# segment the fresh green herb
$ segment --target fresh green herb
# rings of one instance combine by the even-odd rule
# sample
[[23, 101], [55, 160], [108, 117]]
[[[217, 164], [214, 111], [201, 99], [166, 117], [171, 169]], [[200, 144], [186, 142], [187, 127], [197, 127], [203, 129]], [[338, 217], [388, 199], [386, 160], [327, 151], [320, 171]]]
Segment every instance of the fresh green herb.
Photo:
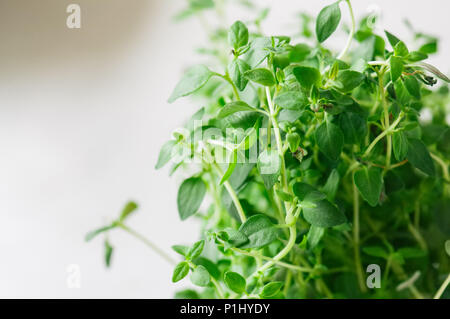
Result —
[[[447, 122], [450, 99], [447, 76], [424, 60], [437, 51], [437, 38], [413, 31], [417, 43], [407, 44], [389, 31], [379, 35], [367, 16], [357, 23], [350, 0], [332, 2], [320, 12], [315, 22], [316, 39], [314, 39], [314, 19], [305, 14], [300, 15], [299, 33], [291, 36], [262, 34], [261, 25], [269, 12], [266, 7], [260, 10], [256, 19], [208, 30], [209, 45], [199, 51], [208, 55], [207, 66], [201, 64], [188, 69], [176, 86], [168, 102], [173, 102], [184, 96], [195, 95], [201, 107], [183, 129], [175, 131], [171, 140], [163, 145], [156, 166], [157, 170], [172, 162], [171, 173], [188, 166], [192, 175], [181, 183], [177, 199], [179, 219], [196, 218], [202, 222], [201, 240], [193, 244], [172, 246], [180, 259], [177, 263], [164, 251], [125, 224], [138, 206], [131, 201], [115, 221], [88, 233], [86, 241], [120, 228], [140, 240], [174, 266], [172, 282], [177, 282], [188, 276], [197, 290], [187, 289], [176, 294], [177, 298], [429, 298], [450, 297], [447, 286], [450, 282], [450, 172], [450, 130]], [[335, 32], [340, 32], [341, 9], [349, 9], [351, 21], [347, 41], [340, 52], [333, 52], [323, 45]], [[220, 2], [202, 0], [189, 2], [189, 6], [177, 18], [206, 14]], [[367, 265], [378, 264], [381, 269], [381, 288], [370, 289], [366, 284]], [[105, 263], [110, 264], [112, 248], [106, 240]], [[420, 120], [424, 111], [432, 114], [430, 122]], [[436, 89], [431, 87], [439, 82], [443, 85]]]

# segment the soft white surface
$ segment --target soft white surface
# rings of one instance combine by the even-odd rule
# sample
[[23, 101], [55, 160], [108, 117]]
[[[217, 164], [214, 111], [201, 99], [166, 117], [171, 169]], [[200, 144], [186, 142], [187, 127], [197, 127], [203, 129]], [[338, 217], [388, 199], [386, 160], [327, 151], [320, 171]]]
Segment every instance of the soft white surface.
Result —
[[[173, 285], [170, 281], [172, 268], [139, 242], [119, 231], [111, 233], [111, 240], [116, 249], [111, 270], [104, 270], [101, 239], [89, 244], [83, 243], [83, 236], [89, 230], [116, 216], [127, 199], [136, 199], [142, 208], [130, 221], [130, 225], [167, 249], [173, 244], [194, 242], [198, 237], [198, 229], [194, 221], [180, 223], [176, 211], [176, 190], [181, 177], [169, 178], [167, 170], [157, 172], [153, 169], [160, 147], [168, 138], [172, 130], [186, 119], [196, 107], [185, 100], [169, 106], [165, 101], [184, 67], [201, 60], [193, 53], [193, 48], [205, 40], [197, 20], [174, 24], [170, 19], [182, 5], [181, 1], [151, 0], [79, 0], [82, 10], [82, 30], [68, 30], [65, 25], [67, 1], [55, 0], [26, 1], [22, 0], [1, 0], [0, 5], [0, 270], [0, 297], [78, 297], [171, 298], [175, 290], [189, 283]], [[353, 0], [356, 13], [362, 14], [373, 3], [383, 10], [383, 25], [401, 36], [408, 34], [401, 20], [407, 16], [420, 30], [441, 36], [441, 55], [432, 61], [444, 71], [449, 71], [450, 44], [448, 14], [450, 7], [448, 0], [386, 0], [380, 1]], [[310, 13], [317, 13], [328, 1], [277, 0], [260, 2], [276, 4], [264, 29], [292, 34], [291, 14], [305, 6]], [[69, 289], [66, 283], [68, 276], [66, 269], [71, 263], [79, 265], [81, 272], [81, 289]], [[245, 20], [245, 13], [234, 11], [233, 16]], [[345, 10], [343, 19], [349, 18]]]

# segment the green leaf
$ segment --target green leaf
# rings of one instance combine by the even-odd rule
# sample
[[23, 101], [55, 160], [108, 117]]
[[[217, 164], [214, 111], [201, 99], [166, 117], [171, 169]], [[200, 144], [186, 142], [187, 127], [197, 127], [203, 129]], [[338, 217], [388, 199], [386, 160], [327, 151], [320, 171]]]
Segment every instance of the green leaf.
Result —
[[197, 258], [202, 252], [204, 248], [205, 242], [204, 240], [199, 240], [201, 241], [196, 242], [188, 252], [186, 256], [187, 259], [191, 260]]
[[250, 106], [246, 103], [242, 101], [237, 101], [226, 104], [224, 107], [223, 106], [220, 110], [218, 114], [217, 118], [221, 119], [229, 116], [237, 112], [246, 111], [257, 111], [252, 107]]
[[315, 131], [315, 138], [319, 148], [321, 152], [331, 160], [335, 161], [338, 160], [343, 148], [344, 144], [344, 136], [342, 131], [339, 127], [332, 123], [328, 121], [324, 121]]
[[186, 179], [181, 185], [178, 191], [177, 202], [178, 210], [181, 220], [184, 220], [191, 216], [197, 212], [202, 202], [206, 192], [206, 187], [202, 179], [198, 177], [191, 177], [193, 178]]
[[428, 58], [428, 55], [424, 53], [417, 51], [413, 51], [411, 52], [410, 52], [407, 58], [407, 60], [411, 62], [415, 62], [424, 60]]
[[172, 140], [170, 140], [163, 145], [160, 151], [157, 163], [155, 167], [155, 169], [159, 169], [165, 166], [170, 160], [172, 156], [172, 150], [174, 146], [175, 144], [176, 146], [176, 141]]
[[370, 256], [377, 257], [385, 259], [388, 259], [389, 255], [389, 254], [383, 247], [377, 246], [366, 246], [368, 247], [363, 247], [362, 250], [365, 253]]
[[248, 177], [253, 168], [254, 168], [255, 164], [251, 163], [237, 163], [236, 167], [233, 173], [229, 179], [229, 181], [231, 185], [234, 189], [239, 189], [244, 183]]
[[397, 56], [402, 57], [406, 57], [409, 55], [409, 51], [404, 42], [402, 41], [400, 41], [395, 45], [394, 50], [394, 54]]
[[198, 293], [194, 290], [190, 289], [184, 289], [186, 290], [179, 291], [175, 293], [174, 299], [200, 299], [200, 297]]
[[108, 225], [110, 226], [105, 226], [92, 231], [87, 233], [85, 237], [85, 241], [89, 241], [96, 237], [98, 235], [102, 233], [110, 230], [116, 227], [115, 225]]
[[260, 174], [264, 182], [264, 184], [267, 189], [271, 189], [278, 179], [280, 173], [281, 167], [281, 158], [276, 150], [268, 150], [266, 149], [259, 155], [257, 163], [257, 167]]
[[206, 268], [204, 266], [198, 265], [193, 271], [190, 277], [191, 282], [195, 285], [197, 286], [204, 287], [208, 286], [211, 280], [210, 275]]
[[409, 138], [408, 141], [408, 150], [406, 158], [412, 165], [426, 174], [430, 176], [435, 176], [435, 169], [433, 161], [427, 148], [423, 142], [419, 139]]
[[273, 241], [277, 238], [277, 230], [273, 224], [267, 216], [261, 214], [257, 214], [250, 217], [245, 223], [240, 226], [239, 231], [247, 237], [249, 241], [239, 248], [259, 248], [267, 245]]
[[189, 247], [182, 245], [173, 245], [171, 248], [180, 255], [185, 256], [187, 255], [189, 251]]
[[300, 144], [300, 136], [298, 133], [294, 132], [293, 133], [289, 133], [286, 135], [286, 139], [288, 143], [290, 151], [293, 153], [297, 151]]
[[184, 262], [181, 262], [175, 267], [172, 278], [172, 282], [177, 282], [181, 280], [187, 276], [189, 272], [189, 265], [187, 262], [183, 261]]
[[303, 87], [308, 90], [314, 85], [320, 86], [321, 76], [320, 71], [315, 68], [304, 66], [300, 66], [293, 69], [293, 73], [296, 78], [301, 85]]
[[299, 110], [305, 108], [308, 104], [309, 103], [307, 98], [302, 92], [298, 91], [290, 91], [277, 96], [274, 100], [274, 103], [279, 106], [285, 109], [294, 110]]
[[237, 273], [235, 272], [229, 271], [225, 273], [224, 277], [224, 281], [228, 288], [234, 292], [240, 294], [244, 293], [246, 288], [246, 281], [244, 277]]
[[399, 40], [396, 36], [385, 30], [385, 33], [387, 37], [390, 44], [391, 44], [392, 48], [394, 48], [399, 41], [400, 43], [400, 38]]
[[128, 216], [136, 210], [137, 210], [138, 206], [136, 202], [131, 201], [127, 203], [123, 209], [119, 218], [119, 221], [123, 222]]
[[379, 201], [382, 189], [383, 182], [381, 169], [374, 167], [366, 168], [368, 167], [363, 167], [355, 172], [354, 177], [354, 182], [362, 197], [373, 207], [377, 205]]
[[347, 220], [346, 216], [334, 205], [327, 200], [322, 200], [315, 203], [315, 207], [303, 207], [303, 213], [305, 220], [314, 226], [319, 227], [325, 228], [340, 225], [346, 222]]
[[238, 149], [235, 149], [230, 155], [230, 159], [228, 167], [221, 179], [219, 184], [222, 185], [230, 178], [237, 164], [237, 161]]
[[411, 100], [411, 96], [408, 92], [404, 85], [402, 80], [400, 79], [398, 79], [394, 84], [396, 99], [400, 104], [401, 105], [406, 105], [410, 103], [412, 99]]
[[241, 246], [249, 242], [249, 241], [248, 237], [241, 232], [237, 230], [230, 228], [228, 228], [224, 231], [227, 233], [228, 237], [228, 238], [227, 242], [232, 245], [232, 246], [237, 247]]
[[287, 202], [289, 202], [293, 200], [293, 196], [292, 195], [280, 190], [276, 190], [277, 195], [284, 201]]
[[422, 45], [419, 49], [420, 52], [427, 55], [428, 54], [432, 54], [436, 53], [438, 48], [436, 40], [431, 40], [431, 41]]
[[248, 43], [249, 35], [248, 29], [244, 23], [240, 21], [236, 21], [231, 27], [228, 33], [228, 39], [229, 45], [235, 49], [236, 50], [245, 45]]
[[168, 100], [169, 103], [172, 103], [179, 98], [192, 94], [206, 84], [211, 77], [215, 74], [209, 70], [206, 66], [202, 65], [198, 65], [189, 69], [178, 83], [175, 88]]
[[401, 190], [404, 189], [405, 185], [401, 177], [395, 171], [391, 170], [386, 173], [384, 177], [384, 181], [385, 191], [387, 195], [389, 195], [396, 192]]
[[331, 201], [333, 201], [335, 197], [336, 193], [338, 189], [340, 178], [338, 171], [335, 169], [333, 169], [330, 174], [323, 188], [322, 189], [323, 192], [327, 194], [327, 198]]
[[397, 251], [404, 259], [417, 258], [421, 258], [426, 256], [427, 255], [426, 251], [423, 250], [418, 248], [412, 247], [404, 247], [397, 250]]
[[320, 12], [317, 18], [316, 23], [316, 35], [319, 42], [321, 43], [328, 39], [331, 35], [337, 28], [341, 19], [341, 13], [339, 5], [339, 1], [323, 8]]
[[413, 76], [409, 75], [408, 75], [404, 77], [404, 83], [407, 90], [413, 97], [419, 100], [421, 99], [421, 94], [419, 81]]
[[270, 282], [264, 286], [262, 292], [261, 290], [260, 297], [263, 298], [269, 298], [275, 296], [281, 289], [283, 285], [283, 282]]
[[344, 140], [346, 144], [357, 144], [361, 142], [367, 134], [368, 130], [367, 122], [365, 118], [359, 114], [351, 112], [344, 112], [339, 115], [339, 125], [344, 135]]
[[288, 48], [290, 49], [289, 54], [289, 58], [291, 62], [301, 62], [305, 60], [311, 52], [311, 48], [306, 44], [302, 43], [300, 43]]
[[272, 39], [269, 37], [257, 37], [251, 41], [250, 45], [250, 49], [248, 51], [244, 56], [245, 61], [249, 64], [251, 68], [254, 68], [261, 64], [265, 60], [269, 54], [267, 47], [270, 47], [272, 44]]
[[398, 131], [393, 134], [393, 147], [395, 158], [399, 161], [403, 161], [406, 157], [408, 150], [408, 141], [406, 136], [402, 131]]
[[105, 258], [105, 263], [106, 267], [110, 267], [112, 254], [113, 252], [113, 248], [110, 244], [108, 240], [105, 240], [104, 244], [105, 252], [104, 254]]
[[257, 122], [261, 117], [261, 113], [257, 112], [240, 111], [232, 114], [228, 116], [223, 120], [226, 127], [241, 128], [245, 130], [249, 128], [254, 127]]
[[342, 70], [344, 71], [339, 71], [338, 74], [337, 80], [342, 83], [343, 86], [341, 90], [345, 92], [347, 92], [351, 91], [357, 87], [362, 83], [365, 78], [365, 75], [359, 72], [351, 70]]
[[218, 279], [220, 278], [221, 272], [219, 269], [217, 264], [206, 258], [202, 257], [199, 257], [192, 261], [196, 264], [196, 265], [205, 267], [208, 272], [213, 278]]
[[313, 202], [320, 201], [326, 198], [326, 194], [323, 193], [318, 190], [314, 187], [306, 183], [300, 182], [298, 182], [293, 185], [293, 191], [295, 195], [296, 195], [300, 202], [306, 201], [309, 202]]
[[245, 72], [244, 75], [246, 78], [256, 83], [266, 86], [272, 86], [277, 83], [276, 82], [274, 77], [272, 73], [268, 70], [264, 68], [259, 68], [251, 70]]
[[450, 256], [450, 240], [447, 240], [445, 243], [445, 250], [448, 256]]
[[321, 227], [317, 227], [313, 225], [312, 225], [309, 230], [308, 232], [307, 239], [308, 248], [310, 249], [314, 249], [320, 241], [324, 234], [325, 230], [325, 229]]
[[403, 71], [403, 59], [399, 57], [393, 56], [391, 56], [390, 61], [390, 68], [391, 78], [392, 82], [395, 82], [401, 75]]
[[228, 68], [229, 74], [233, 82], [240, 91], [243, 91], [246, 87], [248, 83], [248, 79], [244, 76], [244, 73], [250, 70], [250, 66], [243, 60], [239, 59], [235, 59], [229, 64]]

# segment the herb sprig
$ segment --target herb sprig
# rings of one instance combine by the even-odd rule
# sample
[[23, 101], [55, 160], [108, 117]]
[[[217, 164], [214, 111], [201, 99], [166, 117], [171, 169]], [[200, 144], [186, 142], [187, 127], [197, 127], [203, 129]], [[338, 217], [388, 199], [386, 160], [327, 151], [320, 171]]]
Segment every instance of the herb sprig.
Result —
[[[183, 259], [174, 264], [173, 283], [189, 276], [192, 283], [203, 290], [183, 290], [175, 296], [181, 298], [410, 298], [441, 298], [450, 280], [450, 224], [449, 127], [445, 119], [449, 109], [448, 77], [424, 60], [437, 51], [437, 38], [419, 33], [414, 34], [421, 43], [418, 48], [411, 47], [391, 33], [376, 34], [372, 17], [365, 17], [357, 25], [350, 0], [339, 0], [322, 9], [315, 22], [315, 38], [312, 18], [305, 14], [300, 15], [300, 40], [284, 36], [267, 36], [261, 32], [261, 23], [269, 13], [268, 9], [261, 10], [254, 21], [237, 21], [227, 29], [208, 30], [211, 47], [202, 49], [214, 63], [194, 66], [185, 72], [169, 99], [170, 104], [182, 97], [194, 94], [202, 98], [202, 107], [183, 128], [175, 131], [172, 139], [162, 147], [156, 167], [160, 168], [173, 161], [172, 173], [184, 166], [196, 167], [196, 173], [181, 183], [177, 200], [180, 220], [198, 217], [203, 223], [202, 239], [191, 246], [172, 246]], [[140, 239], [170, 262], [174, 263], [171, 257], [125, 225], [125, 220], [137, 206], [130, 202], [116, 221], [87, 235], [87, 239], [119, 227]], [[341, 24], [341, 9], [349, 9], [351, 20], [348, 38], [341, 51], [336, 53], [323, 46]], [[221, 16], [223, 2], [190, 1], [190, 6], [176, 17], [196, 16], [214, 7]], [[368, 289], [366, 269], [379, 264], [381, 271], [381, 284], [377, 289]], [[113, 247], [107, 242], [106, 260], [109, 265]], [[431, 121], [421, 121], [421, 112], [431, 112]], [[445, 84], [436, 90], [431, 89], [439, 80]], [[203, 202], [210, 204], [205, 211], [202, 207]]]

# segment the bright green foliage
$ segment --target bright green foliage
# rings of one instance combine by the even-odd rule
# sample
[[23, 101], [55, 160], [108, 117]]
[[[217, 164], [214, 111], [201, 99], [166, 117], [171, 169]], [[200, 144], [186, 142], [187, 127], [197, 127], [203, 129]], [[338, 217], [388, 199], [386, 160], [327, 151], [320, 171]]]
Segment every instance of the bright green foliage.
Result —
[[276, 182], [277, 182], [281, 167], [281, 160], [279, 155], [277, 151], [271, 150], [265, 150], [259, 155], [257, 164], [258, 170], [265, 185], [267, 189], [271, 189]]
[[248, 43], [249, 35], [248, 29], [244, 23], [240, 21], [236, 21], [231, 27], [228, 34], [228, 41], [230, 46], [237, 50]]
[[239, 274], [235, 272], [230, 271], [224, 274], [224, 281], [227, 287], [234, 292], [240, 294], [244, 293], [246, 288], [246, 280]]
[[301, 67], [296, 67], [293, 69], [293, 73], [296, 78], [302, 87], [308, 90], [314, 85], [318, 85], [320, 82], [321, 76], [319, 70], [315, 68], [304, 66], [299, 66]]
[[393, 135], [393, 148], [395, 156], [395, 158], [399, 161], [400, 161], [404, 160], [408, 152], [408, 141], [406, 136], [403, 131], [398, 131], [400, 132], [395, 132]]
[[113, 248], [107, 239], [106, 239], [104, 243], [105, 251], [105, 263], [106, 267], [110, 267], [111, 263], [111, 260], [113, 252]]
[[421, 140], [414, 138], [410, 138], [412, 139], [408, 139], [408, 147], [407, 158], [410, 163], [417, 168], [423, 172], [431, 176], [435, 175], [435, 170], [433, 161], [425, 144]]
[[119, 218], [119, 221], [123, 222], [130, 214], [137, 210], [138, 206], [137, 203], [133, 202], [128, 202], [124, 208]]
[[201, 178], [197, 177], [191, 177], [193, 178], [186, 179], [181, 185], [178, 191], [177, 202], [178, 210], [181, 220], [184, 220], [191, 216], [197, 212], [202, 202], [206, 192], [206, 187], [204, 183]]
[[261, 293], [260, 294], [261, 298], [269, 298], [274, 296], [279, 292], [283, 285], [283, 283], [281, 282], [271, 282], [264, 286], [264, 287]]
[[374, 167], [364, 167], [356, 171], [354, 175], [354, 182], [360, 193], [363, 198], [373, 207], [377, 205], [380, 199], [382, 188], [383, 182], [381, 169]]
[[219, 119], [224, 118], [228, 116], [237, 112], [246, 111], [256, 111], [256, 110], [243, 101], [237, 101], [226, 104], [223, 108], [221, 108], [217, 116]]
[[196, 242], [192, 247], [187, 253], [185, 256], [186, 256], [186, 259], [194, 259], [198, 257], [202, 252], [205, 244], [204, 240], [203, 240]]
[[266, 86], [271, 86], [275, 84], [275, 79], [273, 75], [269, 70], [262, 68], [258, 68], [256, 69], [250, 70], [245, 72], [244, 75], [246, 78], [256, 83]]
[[171, 95], [168, 101], [170, 104], [179, 98], [192, 94], [206, 84], [206, 82], [210, 79], [213, 74], [206, 66], [202, 65], [198, 65], [189, 69], [184, 75], [182, 79], [178, 83]]
[[190, 278], [192, 283], [197, 286], [204, 287], [208, 286], [210, 282], [210, 275], [206, 268], [204, 266], [200, 265], [199, 264], [193, 271]]
[[339, 6], [339, 1], [327, 6], [321, 10], [317, 18], [316, 25], [316, 32], [317, 38], [319, 42], [323, 42], [330, 37], [335, 30], [336, 30], [341, 19], [341, 12]]
[[246, 87], [249, 81], [244, 75], [245, 73], [246, 72], [250, 70], [250, 66], [244, 60], [237, 58], [235, 59], [229, 64], [228, 69], [231, 79], [235, 84], [237, 88], [241, 91], [243, 91]]
[[[246, 20], [208, 31], [208, 44], [198, 50], [205, 64], [188, 69], [170, 97], [170, 101], [193, 94], [199, 109], [186, 124], [183, 130], [176, 130], [163, 146], [156, 165], [158, 170], [171, 162], [170, 175], [186, 168], [191, 177], [181, 182], [177, 199], [179, 218], [201, 222], [199, 242], [175, 246], [169, 253], [179, 258], [178, 262], [124, 225], [133, 217], [134, 205], [126, 206], [122, 217], [88, 234], [87, 240], [120, 228], [140, 239], [174, 266], [173, 282], [177, 282], [188, 275], [196, 290], [188, 289], [175, 294], [177, 298], [427, 298], [434, 296], [450, 271], [449, 253], [450, 215], [450, 130], [447, 122], [450, 100], [447, 76], [425, 61], [437, 51], [437, 38], [412, 30], [416, 42], [408, 44], [389, 32], [378, 33], [372, 16], [359, 19], [353, 12], [350, 0], [330, 1], [315, 20], [305, 13], [297, 17], [298, 26], [289, 36], [272, 34], [263, 27], [263, 20], [270, 13], [264, 8], [259, 11], [256, 0]], [[182, 17], [224, 12], [220, 6], [215, 11], [210, 9], [227, 1], [191, 0]], [[366, 268], [370, 263], [381, 266], [381, 288], [368, 289]], [[325, 42], [335, 31], [349, 36], [337, 53], [328, 49]], [[345, 21], [345, 32], [340, 31], [341, 9], [349, 10], [356, 23]], [[402, 288], [416, 272], [421, 274], [409, 287]], [[425, 108], [432, 120], [423, 121]], [[161, 211], [152, 213], [170, 214], [175, 212]], [[450, 297], [448, 290], [441, 296]]]
[[391, 78], [394, 83], [401, 75], [403, 71], [403, 62], [401, 58], [394, 56], [393, 55], [390, 59], [390, 68]]
[[189, 271], [189, 264], [186, 262], [181, 262], [175, 267], [172, 278], [172, 282], [177, 282], [181, 280], [188, 275]]
[[337, 160], [341, 154], [344, 144], [344, 136], [342, 130], [336, 125], [327, 121], [323, 121], [317, 128], [315, 132], [315, 138], [318, 146], [321, 152], [331, 160]]
[[274, 241], [277, 237], [277, 230], [267, 216], [260, 214], [251, 217], [239, 228], [239, 232], [245, 235], [248, 240], [245, 244], [238, 247], [243, 248], [259, 248], [264, 246]]

